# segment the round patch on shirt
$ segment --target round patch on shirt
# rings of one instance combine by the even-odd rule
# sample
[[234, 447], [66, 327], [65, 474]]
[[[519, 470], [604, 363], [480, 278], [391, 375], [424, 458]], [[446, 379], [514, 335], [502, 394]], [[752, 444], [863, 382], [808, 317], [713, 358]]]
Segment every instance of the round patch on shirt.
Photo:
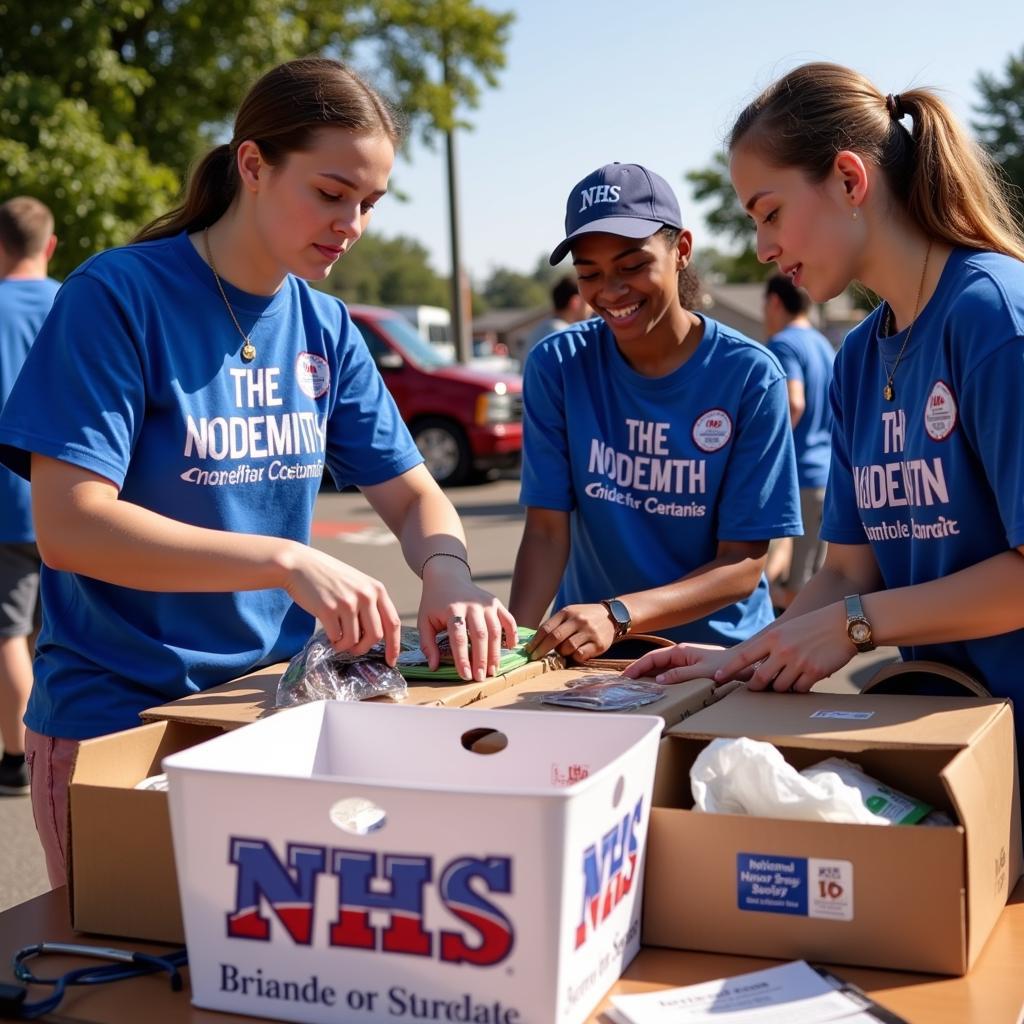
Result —
[[295, 366], [296, 377], [301, 391], [310, 397], [316, 399], [324, 395], [328, 390], [330, 382], [330, 372], [328, 363], [323, 357], [309, 352], [303, 352], [298, 356]]
[[934, 440], [939, 441], [946, 439], [952, 432], [955, 427], [957, 419], [957, 410], [955, 398], [950, 388], [942, 380], [937, 380], [933, 385], [925, 406], [924, 415], [924, 423], [927, 434]]
[[721, 409], [711, 409], [698, 416], [693, 426], [692, 437], [696, 446], [703, 451], [709, 453], [718, 451], [729, 442], [732, 432], [732, 422], [727, 412]]

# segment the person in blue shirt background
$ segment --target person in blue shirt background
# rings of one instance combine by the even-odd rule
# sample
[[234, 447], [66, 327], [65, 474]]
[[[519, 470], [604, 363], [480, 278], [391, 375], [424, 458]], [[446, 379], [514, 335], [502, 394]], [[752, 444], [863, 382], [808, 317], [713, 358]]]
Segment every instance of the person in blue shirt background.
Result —
[[459, 674], [480, 679], [496, 670], [503, 634], [514, 644], [515, 623], [499, 601], [472, 583], [461, 523], [428, 472], [343, 304], [305, 283], [323, 278], [366, 229], [374, 204], [386, 193], [399, 132], [394, 115], [370, 87], [337, 61], [309, 57], [282, 65], [263, 76], [242, 101], [231, 141], [210, 151], [191, 177], [184, 204], [145, 229], [132, 245], [93, 256], [65, 281], [0, 419], [0, 454], [12, 468], [31, 477], [42, 572], [43, 619], [26, 722], [34, 811], [53, 885], [64, 878], [67, 777], [77, 741], [135, 725], [139, 711], [293, 656], [310, 636], [316, 616], [337, 650], [361, 653], [382, 639], [391, 665], [399, 653], [400, 619], [383, 583], [308, 545], [314, 503], [325, 465], [340, 485], [357, 485], [402, 544], [407, 563], [424, 581], [417, 625], [432, 668], [439, 663], [435, 632], [447, 627]]
[[828, 339], [813, 327], [809, 318], [811, 301], [805, 290], [796, 287], [788, 276], [776, 273], [765, 283], [764, 324], [768, 334], [767, 345], [779, 361], [786, 375], [791, 425], [793, 429], [804, 531], [802, 536], [789, 541], [779, 541], [789, 548], [788, 567], [777, 584], [772, 581], [772, 600], [776, 607], [784, 608], [820, 567], [824, 559], [825, 547], [819, 535], [830, 458], [832, 417], [828, 400], [835, 351]]
[[[732, 645], [762, 628], [773, 617], [763, 567], [769, 538], [800, 533], [797, 483], [784, 375], [777, 360], [762, 346], [693, 310], [697, 289], [688, 268], [693, 244], [672, 190], [662, 178], [638, 164], [610, 164], [590, 174], [571, 190], [567, 205], [566, 236], [550, 257], [555, 265], [571, 250], [581, 295], [598, 316], [544, 339], [529, 355], [524, 374], [524, 452], [521, 495], [527, 518], [514, 569], [510, 608], [519, 621], [540, 627], [531, 647], [537, 657], [553, 649], [582, 661], [600, 654], [627, 632], [652, 632], [712, 645]], [[553, 597], [554, 614], [542, 622]]]
[[[740, 202], [756, 223], [759, 258], [776, 264], [817, 301], [827, 301], [857, 279], [881, 297], [881, 303], [845, 340], [836, 359], [831, 397], [835, 423], [822, 535], [829, 544], [824, 565], [777, 622], [726, 654], [675, 648], [643, 657], [628, 674], [658, 673], [666, 683], [694, 677], [747, 678], [750, 688], [804, 691], [874, 645], [899, 645], [905, 658], [938, 660], [973, 675], [996, 696], [1018, 698], [1024, 651], [1024, 274], [1024, 241], [998, 173], [939, 98], [926, 88], [885, 96], [860, 74], [836, 65], [811, 63], [778, 80], [742, 112], [731, 134], [731, 175]], [[1016, 715], [1019, 750], [1023, 716]]]
[[[4, 467], [0, 467], [0, 736], [4, 753], [0, 763], [0, 794], [17, 795], [29, 792], [29, 779], [25, 758], [23, 717], [33, 679], [29, 638], [39, 627], [39, 558], [32, 521], [29, 484]], [[48, 264], [57, 245], [53, 215], [47, 206], [32, 197], [19, 196], [0, 204], [0, 406], [5, 402], [58, 289], [59, 283], [48, 277]]]

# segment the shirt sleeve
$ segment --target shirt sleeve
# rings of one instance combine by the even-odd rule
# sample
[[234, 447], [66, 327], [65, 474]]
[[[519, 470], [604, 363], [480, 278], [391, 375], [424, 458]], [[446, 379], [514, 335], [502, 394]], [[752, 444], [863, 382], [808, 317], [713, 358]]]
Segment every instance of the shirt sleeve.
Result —
[[1024, 404], [1024, 337], [1014, 337], [998, 347], [968, 374], [962, 386], [959, 413], [967, 441], [982, 463], [986, 477], [995, 497], [1009, 546], [1018, 547], [1024, 544]]
[[785, 340], [771, 341], [769, 350], [779, 361], [789, 381], [805, 382], [805, 378], [803, 366], [793, 346]]
[[0, 417], [0, 459], [14, 471], [28, 479], [31, 452], [45, 455], [94, 472], [121, 488], [141, 428], [146, 402], [147, 359], [144, 348], [130, 318], [108, 286], [84, 272], [67, 279], [36, 339]]
[[556, 367], [550, 367], [546, 349], [534, 348], [526, 362], [523, 387], [524, 409], [520, 503], [527, 507], [536, 507], [568, 512], [575, 508], [565, 411], [564, 379]]
[[365, 342], [343, 306], [338, 351], [338, 390], [327, 426], [327, 463], [338, 487], [355, 486], [371, 486], [389, 480], [424, 462], [374, 362]]
[[740, 408], [740, 416], [718, 502], [718, 539], [723, 540], [761, 540], [802, 534], [798, 481], [785, 380], [780, 376], [769, 382], [747, 386]]
[[866, 544], [867, 540], [858, 509], [843, 415], [841, 395], [841, 359], [836, 359], [835, 370], [829, 391], [829, 398], [832, 414], [832, 450], [820, 534], [823, 541], [843, 544]]

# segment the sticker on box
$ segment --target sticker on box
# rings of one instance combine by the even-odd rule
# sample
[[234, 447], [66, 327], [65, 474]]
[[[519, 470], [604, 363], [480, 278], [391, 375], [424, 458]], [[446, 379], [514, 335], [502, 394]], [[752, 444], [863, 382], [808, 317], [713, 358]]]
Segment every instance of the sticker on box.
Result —
[[834, 719], [863, 720], [867, 720], [874, 716], [874, 711], [823, 710], [819, 710], [812, 713], [809, 717], [813, 719], [819, 719], [823, 718]]
[[847, 921], [853, 920], [853, 869], [850, 861], [778, 856], [780, 855], [741, 852], [737, 854], [737, 905], [739, 910], [775, 913]]

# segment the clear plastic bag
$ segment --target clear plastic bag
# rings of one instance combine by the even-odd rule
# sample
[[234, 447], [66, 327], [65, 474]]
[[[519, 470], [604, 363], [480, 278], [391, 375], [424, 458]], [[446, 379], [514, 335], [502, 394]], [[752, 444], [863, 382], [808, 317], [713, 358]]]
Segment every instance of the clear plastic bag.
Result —
[[634, 709], [656, 701], [665, 695], [665, 687], [651, 681], [636, 680], [616, 674], [582, 676], [579, 681], [563, 690], [554, 691], [541, 695], [540, 702], [584, 710], [605, 711], [621, 711]]
[[278, 684], [275, 706], [281, 708], [323, 699], [354, 701], [386, 696], [396, 701], [404, 700], [408, 692], [408, 686], [403, 676], [383, 660], [383, 644], [375, 645], [367, 654], [355, 656], [333, 650], [322, 629], [316, 631], [300, 652], [292, 660]]

